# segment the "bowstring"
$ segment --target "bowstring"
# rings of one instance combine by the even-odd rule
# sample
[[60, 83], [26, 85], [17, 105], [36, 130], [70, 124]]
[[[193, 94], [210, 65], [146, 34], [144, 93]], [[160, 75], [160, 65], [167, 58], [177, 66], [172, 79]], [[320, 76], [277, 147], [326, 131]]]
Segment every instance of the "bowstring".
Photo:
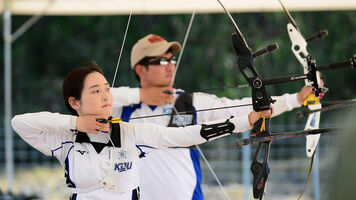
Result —
[[[119, 55], [118, 60], [117, 62], [115, 71], [112, 83], [110, 88], [112, 89], [114, 86], [114, 85], [116, 78], [118, 69], [121, 59], [123, 51], [123, 50], [127, 36], [128, 31], [131, 20], [132, 15], [133, 11], [134, 0], [132, 0], [131, 9], [128, 19], [124, 34], [123, 41], [121, 46]], [[112, 144], [112, 146], [116, 148], [109, 134], [106, 134], [109, 139], [110, 143]], [[109, 103], [112, 97], [112, 93], [109, 97], [108, 101]], [[107, 113], [107, 111], [108, 107], [107, 106], [105, 113]]]
[[[196, 11], [196, 8], [194, 8], [193, 13], [192, 13], [184, 39], [181, 51], [179, 55], [175, 71], [175, 73], [170, 85], [173, 87], [176, 75], [185, 47], [194, 19]], [[199, 152], [204, 161], [207, 165], [209, 170], [215, 179], [218, 184], [220, 188], [223, 192], [226, 198], [226, 199], [231, 200], [225, 189], [221, 183], [218, 177], [213, 169], [210, 164], [206, 157], [198, 145], [195, 145], [195, 146]], [[180, 115], [179, 113], [175, 107], [174, 103], [172, 108], [173, 110], [180, 119]], [[182, 126], [185, 127], [185, 125]]]

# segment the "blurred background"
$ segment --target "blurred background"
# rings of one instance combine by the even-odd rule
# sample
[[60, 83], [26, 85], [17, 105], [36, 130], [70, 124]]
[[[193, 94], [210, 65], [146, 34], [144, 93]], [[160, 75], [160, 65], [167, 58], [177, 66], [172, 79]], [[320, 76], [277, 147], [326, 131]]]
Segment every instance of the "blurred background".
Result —
[[[85, 62], [94, 61], [102, 68], [107, 79], [111, 83], [113, 78], [130, 12], [133, 11], [126, 38], [116, 80], [114, 87], [123, 86], [137, 87], [138, 84], [129, 65], [131, 48], [137, 40], [150, 33], [161, 35], [169, 41], [175, 40], [182, 43], [195, 5], [197, 10], [176, 77], [175, 87], [191, 92], [198, 91], [209, 88], [247, 84], [235, 64], [236, 58], [231, 42], [231, 35], [234, 31], [233, 27], [217, 2], [210, 0], [213, 10], [205, 9], [204, 5], [191, 1], [191, 6], [176, 7], [174, 3], [167, 9], [157, 1], [140, 1], [130, 4], [119, 1], [110, 6], [118, 11], [102, 12], [94, 9], [87, 14], [68, 7], [73, 12], [51, 13], [51, 1], [38, 9], [25, 12], [16, 7], [17, 0], [7, 1], [2, 0], [0, 10], [4, 16], [0, 23], [5, 36], [9, 13], [12, 11], [10, 32], [14, 33], [26, 24], [24, 31], [12, 43], [11, 101], [12, 105], [11, 116], [27, 112], [49, 111], [54, 112], [67, 113], [61, 94], [62, 81], [66, 73]], [[0, 48], [1, 67], [0, 86], [0, 105], [0, 160], [0, 200], [11, 192], [21, 199], [59, 199], [68, 199], [70, 190], [65, 187], [63, 170], [55, 158], [45, 156], [28, 145], [11, 130], [13, 161], [10, 172], [14, 174], [12, 183], [6, 163], [5, 149], [6, 145], [5, 117], [5, 82], [9, 77], [5, 71], [4, 48]], [[289, 22], [277, 0], [270, 1], [254, 0], [252, 7], [244, 10], [246, 2], [226, 0], [227, 10], [231, 4], [232, 15], [253, 51], [257, 51], [273, 43], [278, 43], [279, 49], [256, 59], [254, 64], [262, 77], [271, 77], [303, 73], [302, 68], [290, 49], [291, 45], [286, 26]], [[303, 35], [307, 38], [324, 29], [328, 30], [329, 35], [308, 45], [308, 52], [315, 58], [318, 66], [350, 59], [356, 52], [356, 7], [353, 0], [335, 1], [344, 7], [326, 7], [316, 1], [286, 1], [284, 5], [291, 7], [291, 12]], [[272, 142], [270, 158], [271, 173], [266, 192], [265, 199], [297, 199], [304, 186], [307, 177], [310, 161], [305, 154], [305, 137]], [[231, 199], [252, 199], [251, 176], [249, 169], [256, 145], [239, 148], [234, 147], [234, 140], [250, 136], [248, 132], [200, 146], [229, 195]], [[313, 174], [303, 199], [327, 199], [333, 190], [329, 184], [336, 169], [335, 158], [339, 151], [344, 130], [334, 134], [324, 134], [319, 141], [317, 169]], [[324, 72], [325, 84], [329, 89], [323, 100], [345, 100], [355, 98], [356, 88], [356, 69], [346, 68], [338, 70]], [[272, 132], [300, 130], [304, 129], [307, 118], [295, 118], [300, 108], [272, 119]], [[345, 126], [350, 123], [354, 123], [353, 116], [356, 112], [347, 108], [339, 110], [322, 113], [320, 127]], [[202, 160], [203, 174], [203, 191], [207, 200], [216, 199], [227, 199]], [[304, 81], [268, 86], [269, 93], [274, 96], [297, 92], [303, 87]], [[237, 98], [251, 96], [251, 89], [222, 89], [208, 92], [220, 97]], [[82, 5], [72, 5], [83, 9], [89, 7], [90, 1], [81, 1]], [[264, 7], [267, 1], [272, 7]], [[4, 36], [3, 44], [6, 45]]]

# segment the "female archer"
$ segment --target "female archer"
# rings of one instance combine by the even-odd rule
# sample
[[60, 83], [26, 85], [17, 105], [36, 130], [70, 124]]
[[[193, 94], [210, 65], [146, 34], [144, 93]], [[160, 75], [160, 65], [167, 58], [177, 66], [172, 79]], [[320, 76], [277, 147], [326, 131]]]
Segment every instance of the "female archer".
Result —
[[[73, 115], [46, 112], [30, 113], [15, 116], [12, 120], [12, 127], [26, 142], [39, 151], [48, 156], [55, 156], [64, 168], [65, 174], [65, 182], [72, 191], [71, 199], [85, 200], [90, 199], [124, 200], [139, 199], [139, 171], [140, 159], [154, 149], [169, 147], [187, 147], [192, 145], [199, 144], [237, 132], [241, 132], [247, 129], [260, 118], [259, 114], [253, 111], [250, 116], [243, 116], [226, 119], [205, 124], [178, 128], [172, 128], [149, 124], [131, 124], [110, 119], [113, 101], [108, 83], [100, 69], [94, 62], [86, 66], [73, 70], [66, 75], [63, 84], [63, 95], [66, 107]], [[271, 111], [265, 111], [264, 115], [269, 115]]]

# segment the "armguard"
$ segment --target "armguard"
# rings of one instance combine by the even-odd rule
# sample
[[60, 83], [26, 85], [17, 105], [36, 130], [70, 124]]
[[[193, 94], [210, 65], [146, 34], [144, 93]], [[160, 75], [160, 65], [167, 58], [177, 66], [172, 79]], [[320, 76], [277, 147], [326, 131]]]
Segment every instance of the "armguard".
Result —
[[211, 125], [202, 124], [202, 127], [200, 133], [201, 136], [208, 141], [212, 138], [217, 138], [227, 134], [231, 134], [234, 129], [235, 129], [235, 125], [227, 119], [225, 122], [219, 123], [209, 124]]

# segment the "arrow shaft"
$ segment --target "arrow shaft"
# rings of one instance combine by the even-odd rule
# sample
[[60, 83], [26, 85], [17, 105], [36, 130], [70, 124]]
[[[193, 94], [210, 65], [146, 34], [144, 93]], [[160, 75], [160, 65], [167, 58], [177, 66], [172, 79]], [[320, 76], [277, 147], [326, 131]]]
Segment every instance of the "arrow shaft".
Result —
[[312, 135], [319, 134], [328, 133], [336, 130], [340, 130], [342, 128], [326, 128], [322, 129], [304, 130], [299, 131], [289, 132], [285, 132], [271, 135], [262, 137], [252, 137], [248, 139], [237, 140], [235, 143], [237, 147], [241, 147], [241, 146], [253, 144], [257, 143], [261, 143], [271, 141], [280, 140], [289, 138], [300, 137], [308, 135]]
[[[252, 106], [252, 104], [244, 104], [240, 105], [230, 106], [218, 107], [205, 109], [195, 110], [180, 112], [175, 113], [178, 115], [190, 114], [196, 112], [202, 112], [216, 110], [224, 109], [235, 108], [239, 107]], [[171, 113], [167, 114], [162, 114], [152, 115], [142, 116], [130, 118], [121, 119], [124, 121], [132, 120], [137, 119], [147, 118], [151, 118], [165, 116], [169, 116], [172, 114]]]

